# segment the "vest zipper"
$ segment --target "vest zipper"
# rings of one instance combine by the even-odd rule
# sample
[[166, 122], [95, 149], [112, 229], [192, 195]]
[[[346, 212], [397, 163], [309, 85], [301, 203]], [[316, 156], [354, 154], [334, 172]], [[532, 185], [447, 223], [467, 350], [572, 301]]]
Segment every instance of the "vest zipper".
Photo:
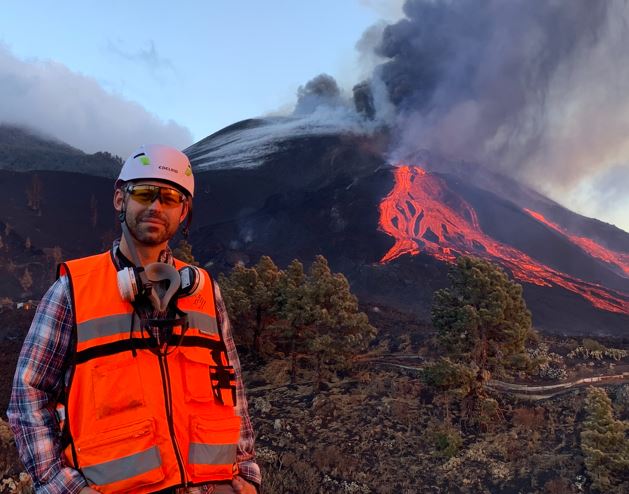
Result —
[[170, 388], [170, 378], [168, 370], [167, 358], [161, 355], [158, 356], [159, 361], [165, 400], [166, 412], [166, 416], [173, 447], [177, 460], [179, 468], [181, 480], [184, 488], [188, 487], [188, 481], [182, 457], [175, 433], [172, 412], [172, 400]]

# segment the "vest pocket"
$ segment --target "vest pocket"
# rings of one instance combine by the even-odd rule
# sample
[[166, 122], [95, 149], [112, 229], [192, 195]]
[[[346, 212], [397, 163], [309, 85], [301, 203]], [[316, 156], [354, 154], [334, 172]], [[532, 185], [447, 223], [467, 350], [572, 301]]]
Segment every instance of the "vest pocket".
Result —
[[212, 392], [210, 377], [210, 367], [213, 363], [208, 349], [200, 348], [185, 348], [181, 350], [183, 368], [182, 373], [184, 381], [185, 397], [186, 402], [212, 402], [214, 399]]
[[213, 480], [225, 480], [233, 478], [236, 459], [237, 446], [240, 435], [240, 426], [241, 418], [235, 415], [231, 417], [218, 418], [209, 416], [191, 416], [190, 445], [188, 457], [188, 466], [189, 472], [194, 481]]
[[104, 418], [119, 413], [145, 406], [145, 402], [140, 374], [137, 363], [126, 359], [118, 362], [110, 362], [106, 365], [99, 366], [92, 369], [92, 380], [95, 409], [97, 418]]
[[157, 483], [163, 480], [165, 476], [160, 453], [157, 445], [154, 422], [149, 419], [111, 430], [104, 431], [96, 435], [83, 438], [77, 444], [77, 454], [81, 471], [90, 484], [97, 486], [102, 493], [126, 492], [142, 486]]

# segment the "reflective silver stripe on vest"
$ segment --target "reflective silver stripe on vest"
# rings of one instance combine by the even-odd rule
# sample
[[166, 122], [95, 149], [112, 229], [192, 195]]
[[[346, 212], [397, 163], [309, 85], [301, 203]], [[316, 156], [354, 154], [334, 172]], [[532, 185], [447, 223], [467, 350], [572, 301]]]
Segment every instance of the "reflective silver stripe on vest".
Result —
[[[77, 325], [78, 342], [81, 343], [97, 338], [110, 336], [121, 333], [129, 334], [131, 319], [131, 314], [118, 314], [110, 316], [88, 320]], [[139, 319], [136, 317], [134, 327], [139, 330]]]
[[[119, 314], [100, 318], [92, 319], [79, 324], [77, 328], [78, 336], [78, 342], [83, 343], [93, 339], [111, 336], [122, 333], [128, 334], [130, 327], [131, 319], [131, 314]], [[216, 318], [210, 316], [204, 313], [195, 311], [188, 311], [188, 318], [189, 326], [200, 329], [203, 333], [214, 335], [218, 334], [218, 328]], [[140, 322], [136, 314], [135, 317], [134, 328], [140, 330]]]
[[161, 458], [157, 445], [144, 451], [118, 459], [82, 468], [81, 470], [83, 474], [89, 482], [98, 485], [104, 485], [131, 478], [150, 471], [161, 466]]
[[216, 318], [212, 317], [205, 313], [194, 311], [187, 311], [188, 317], [189, 327], [198, 328], [202, 332], [206, 334], [211, 334], [213, 335], [218, 334], [218, 328]]
[[189, 464], [223, 465], [234, 463], [236, 459], [237, 445], [235, 444], [215, 444], [191, 443], [189, 451], [188, 460]]

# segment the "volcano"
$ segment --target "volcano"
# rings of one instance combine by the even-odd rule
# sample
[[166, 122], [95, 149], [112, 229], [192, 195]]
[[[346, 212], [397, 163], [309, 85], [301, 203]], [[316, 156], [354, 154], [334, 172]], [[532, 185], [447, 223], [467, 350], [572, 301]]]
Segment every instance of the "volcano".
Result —
[[[448, 286], [447, 269], [459, 255], [475, 255], [500, 265], [522, 286], [536, 326], [547, 332], [570, 335], [624, 336], [629, 323], [629, 234], [609, 224], [573, 213], [514, 179], [492, 172], [479, 164], [449, 161], [426, 152], [405, 163], [390, 163], [384, 158], [389, 138], [383, 130], [360, 131], [330, 120], [294, 117], [244, 120], [213, 134], [185, 150], [191, 159], [197, 180], [191, 241], [195, 257], [214, 274], [230, 270], [237, 262], [254, 263], [262, 255], [269, 255], [282, 267], [296, 257], [307, 265], [318, 253], [327, 257], [333, 270], [345, 273], [354, 291], [368, 307], [387, 306], [428, 318], [434, 290]], [[15, 163], [13, 170], [0, 170], [0, 192], [5, 199], [1, 217], [3, 246], [0, 250], [0, 270], [9, 281], [0, 287], [0, 297], [20, 298], [20, 279], [27, 267], [35, 280], [30, 292], [35, 298], [46, 289], [54, 274], [54, 252], [61, 252], [65, 258], [87, 255], [107, 246], [116, 235], [116, 218], [111, 206], [111, 179], [91, 174], [92, 163], [74, 169], [61, 163], [66, 171], [47, 170], [46, 161], [29, 163], [28, 171], [18, 172], [20, 160], [12, 157], [10, 146], [4, 149], [5, 161]], [[38, 191], [38, 208], [28, 203], [35, 184]], [[29, 149], [28, 136], [22, 136], [19, 149]]]
[[[310, 126], [298, 120], [258, 119], [241, 122], [214, 134], [187, 149], [197, 175], [204, 199], [196, 201], [195, 222], [202, 217], [191, 238], [196, 252], [216, 270], [225, 270], [239, 262], [250, 263], [266, 253], [283, 266], [295, 257], [307, 262], [317, 254], [326, 255], [333, 269], [344, 272], [362, 301], [410, 310], [428, 318], [433, 290], [447, 285], [447, 268], [459, 255], [473, 255], [497, 263], [522, 285], [536, 325], [552, 333], [622, 335], [629, 322], [629, 234], [617, 228], [572, 212], [513, 179], [493, 173], [477, 164], [449, 162], [426, 154], [413, 163], [388, 163], [383, 157], [383, 142], [375, 135], [341, 133], [331, 126]], [[282, 132], [289, 127], [301, 132]]]

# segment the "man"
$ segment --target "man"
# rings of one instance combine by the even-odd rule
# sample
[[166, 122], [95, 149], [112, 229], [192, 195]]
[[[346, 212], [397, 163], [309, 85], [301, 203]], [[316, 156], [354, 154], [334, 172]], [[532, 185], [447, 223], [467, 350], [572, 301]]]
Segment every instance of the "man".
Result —
[[206, 272], [173, 259], [168, 243], [186, 217], [188, 230], [194, 192], [194, 180], [188, 158], [178, 150], [152, 144], [140, 148], [125, 161], [114, 191], [114, 206], [119, 215], [123, 235], [109, 252], [61, 264], [58, 278], [41, 301], [19, 357], [8, 414], [23, 463], [33, 479], [37, 493], [208, 493], [217, 492], [256, 493], [262, 480], [254, 457], [254, 440], [235, 347], [220, 291]]

